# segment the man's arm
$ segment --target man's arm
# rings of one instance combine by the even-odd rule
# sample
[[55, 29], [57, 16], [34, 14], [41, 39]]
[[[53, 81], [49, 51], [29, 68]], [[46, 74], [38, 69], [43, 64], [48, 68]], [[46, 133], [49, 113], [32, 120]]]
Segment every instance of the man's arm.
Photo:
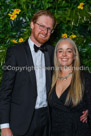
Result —
[[[10, 127], [6, 125], [9, 125], [5, 122], [9, 122], [10, 119], [9, 118], [10, 114], [9, 116], [10, 112], [10, 105], [12, 93], [12, 89], [14, 84], [15, 76], [15, 71], [9, 68], [13, 68], [11, 67], [16, 65], [15, 57], [12, 49], [13, 48], [9, 48], [7, 51], [6, 60], [5, 64], [3, 68], [4, 72], [1, 84], [0, 93], [0, 117], [1, 131], [1, 135], [4, 136], [4, 131], [6, 131], [6, 129], [10, 131], [7, 132], [11, 132], [11, 130], [7, 127]], [[5, 136], [9, 136], [7, 135], [5, 134]]]

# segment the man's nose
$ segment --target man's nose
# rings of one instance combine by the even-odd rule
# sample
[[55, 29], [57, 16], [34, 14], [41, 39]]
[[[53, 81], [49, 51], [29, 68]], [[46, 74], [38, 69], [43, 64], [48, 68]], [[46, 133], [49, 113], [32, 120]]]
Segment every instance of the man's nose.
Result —
[[47, 34], [48, 32], [48, 30], [45, 26], [44, 33]]

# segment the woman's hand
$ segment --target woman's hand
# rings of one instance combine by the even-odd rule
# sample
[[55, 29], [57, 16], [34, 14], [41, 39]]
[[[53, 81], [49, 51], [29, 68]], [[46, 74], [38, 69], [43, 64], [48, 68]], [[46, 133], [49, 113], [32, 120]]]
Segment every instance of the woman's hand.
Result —
[[84, 122], [82, 123], [87, 123], [88, 111], [89, 110], [84, 110], [86, 111], [83, 111], [81, 116], [80, 117], [80, 121]]

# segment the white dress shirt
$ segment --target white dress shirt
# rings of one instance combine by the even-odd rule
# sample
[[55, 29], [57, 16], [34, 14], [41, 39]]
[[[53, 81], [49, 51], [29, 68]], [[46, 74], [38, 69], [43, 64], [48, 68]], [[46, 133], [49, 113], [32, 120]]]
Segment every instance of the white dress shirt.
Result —
[[32, 55], [34, 65], [36, 78], [37, 88], [37, 98], [35, 108], [36, 109], [43, 107], [46, 107], [47, 106], [47, 102], [46, 87], [46, 79], [45, 66], [45, 62], [44, 53], [43, 52], [39, 50], [36, 52], [34, 50], [34, 44], [29, 37], [28, 41], [29, 45]]

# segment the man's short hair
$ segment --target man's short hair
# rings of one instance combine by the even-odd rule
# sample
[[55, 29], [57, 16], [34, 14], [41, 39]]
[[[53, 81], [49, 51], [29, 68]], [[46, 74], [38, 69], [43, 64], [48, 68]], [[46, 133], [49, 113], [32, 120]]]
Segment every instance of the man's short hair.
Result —
[[37, 23], [38, 18], [43, 15], [48, 16], [51, 18], [52, 18], [53, 22], [53, 28], [57, 27], [56, 26], [56, 19], [52, 13], [50, 11], [46, 10], [40, 10], [36, 13], [35, 13], [31, 20], [31, 21], [35, 23], [36, 21]]

